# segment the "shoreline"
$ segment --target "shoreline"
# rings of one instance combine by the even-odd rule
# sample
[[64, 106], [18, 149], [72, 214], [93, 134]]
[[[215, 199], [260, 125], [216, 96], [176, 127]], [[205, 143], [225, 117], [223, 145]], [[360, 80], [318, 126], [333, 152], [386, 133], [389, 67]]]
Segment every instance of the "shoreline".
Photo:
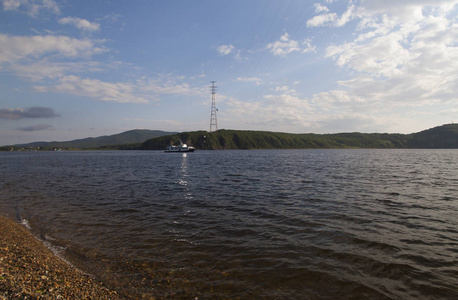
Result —
[[23, 299], [27, 298], [38, 299], [126, 299], [115, 291], [109, 289], [89, 275], [83, 273], [58, 256], [49, 249], [24, 226], [1, 214], [0, 215], [0, 299]]

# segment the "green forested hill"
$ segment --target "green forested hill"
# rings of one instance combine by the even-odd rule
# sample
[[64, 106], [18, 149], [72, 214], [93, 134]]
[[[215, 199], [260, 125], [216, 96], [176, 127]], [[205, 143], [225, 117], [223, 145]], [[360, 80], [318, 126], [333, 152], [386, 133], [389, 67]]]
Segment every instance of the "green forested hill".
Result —
[[140, 144], [144, 142], [149, 139], [161, 136], [167, 135], [176, 134], [176, 132], [166, 132], [157, 130], [135, 129], [137, 130], [132, 130], [113, 135], [87, 138], [61, 142], [53, 141], [55, 142], [37, 142], [21, 145], [16, 145], [23, 147], [34, 147], [51, 148], [55, 147], [60, 148], [93, 149], [94, 149], [109, 145], [120, 145], [133, 144], [137, 143]]
[[413, 134], [411, 139], [409, 140], [408, 145], [411, 148], [458, 148], [458, 124], [447, 124], [437, 127], [433, 128]]
[[198, 149], [205, 149], [209, 150], [220, 149], [297, 149], [308, 148], [312, 149], [325, 148], [406, 148], [405, 136], [398, 134], [371, 134], [353, 133], [331, 134], [297, 134], [255, 131], [220, 130], [217, 132], [209, 133], [204, 131], [192, 132], [186, 132], [174, 135], [161, 137], [149, 140], [142, 144], [142, 149], [161, 150], [170, 144], [176, 144], [180, 139], [184, 142], [194, 146]]
[[[349, 148], [458, 148], [458, 124], [448, 124], [411, 134], [361, 133], [315, 134], [294, 134], [277, 132], [230, 130], [220, 130], [216, 132], [197, 131], [180, 133], [149, 130], [133, 130], [109, 136], [82, 139], [64, 142], [38, 142], [19, 146], [24, 147], [40, 147], [45, 150], [55, 147], [60, 148], [83, 149], [125, 149], [164, 150], [169, 144], [177, 144], [180, 139], [186, 143], [202, 150], [231, 149], [315, 149], [326, 148], [330, 149]], [[12, 147], [0, 147], [0, 150], [8, 150]]]
[[173, 144], [177, 144], [180, 139], [184, 142], [199, 149], [294, 149], [335, 148], [458, 148], [458, 124], [448, 124], [413, 134], [388, 134], [370, 133], [372, 134], [358, 133], [318, 134], [295, 134], [259, 131], [221, 130], [211, 133], [205, 131], [187, 132], [151, 139], [142, 144], [141, 149], [158, 150], [163, 150], [168, 145]]

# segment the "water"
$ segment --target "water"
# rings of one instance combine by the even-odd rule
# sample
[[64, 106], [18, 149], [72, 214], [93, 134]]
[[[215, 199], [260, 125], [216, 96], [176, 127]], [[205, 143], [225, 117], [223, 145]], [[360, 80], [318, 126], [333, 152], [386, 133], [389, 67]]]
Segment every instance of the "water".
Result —
[[0, 206], [2, 211], [28, 224], [32, 231], [78, 267], [133, 298], [183, 298], [187, 299], [242, 298], [291, 299], [359, 298], [374, 299], [458, 299], [458, 150], [254, 150], [250, 151], [199, 151], [187, 154], [172, 154], [150, 151], [0, 153]]

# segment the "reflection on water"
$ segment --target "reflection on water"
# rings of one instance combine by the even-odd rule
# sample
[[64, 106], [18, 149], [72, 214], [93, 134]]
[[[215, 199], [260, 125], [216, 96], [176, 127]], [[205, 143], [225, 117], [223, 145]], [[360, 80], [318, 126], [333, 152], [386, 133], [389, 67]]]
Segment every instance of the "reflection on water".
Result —
[[153, 296], [161, 298], [251, 298], [310, 299], [329, 298], [456, 299], [458, 232], [458, 150], [298, 150], [294, 151], [201, 151], [190, 154], [165, 154], [161, 152], [119, 152], [0, 153], [0, 207], [14, 216], [26, 220], [34, 232], [58, 246], [64, 247], [66, 256], [78, 265], [121, 291], [136, 298]]
[[187, 181], [186, 180], [188, 175], [187, 172], [187, 155], [188, 154], [184, 153], [182, 155], [181, 167], [180, 171], [181, 175], [180, 184], [185, 186], [187, 185]]

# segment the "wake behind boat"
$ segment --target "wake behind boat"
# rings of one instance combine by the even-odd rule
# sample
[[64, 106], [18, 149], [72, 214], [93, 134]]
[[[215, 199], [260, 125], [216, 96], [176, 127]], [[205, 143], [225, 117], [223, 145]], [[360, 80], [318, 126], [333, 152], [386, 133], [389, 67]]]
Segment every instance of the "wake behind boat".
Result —
[[195, 150], [195, 148], [186, 144], [182, 143], [181, 139], [179, 145], [171, 145], [166, 147], [166, 151], [165, 149], [164, 152], [194, 152]]

